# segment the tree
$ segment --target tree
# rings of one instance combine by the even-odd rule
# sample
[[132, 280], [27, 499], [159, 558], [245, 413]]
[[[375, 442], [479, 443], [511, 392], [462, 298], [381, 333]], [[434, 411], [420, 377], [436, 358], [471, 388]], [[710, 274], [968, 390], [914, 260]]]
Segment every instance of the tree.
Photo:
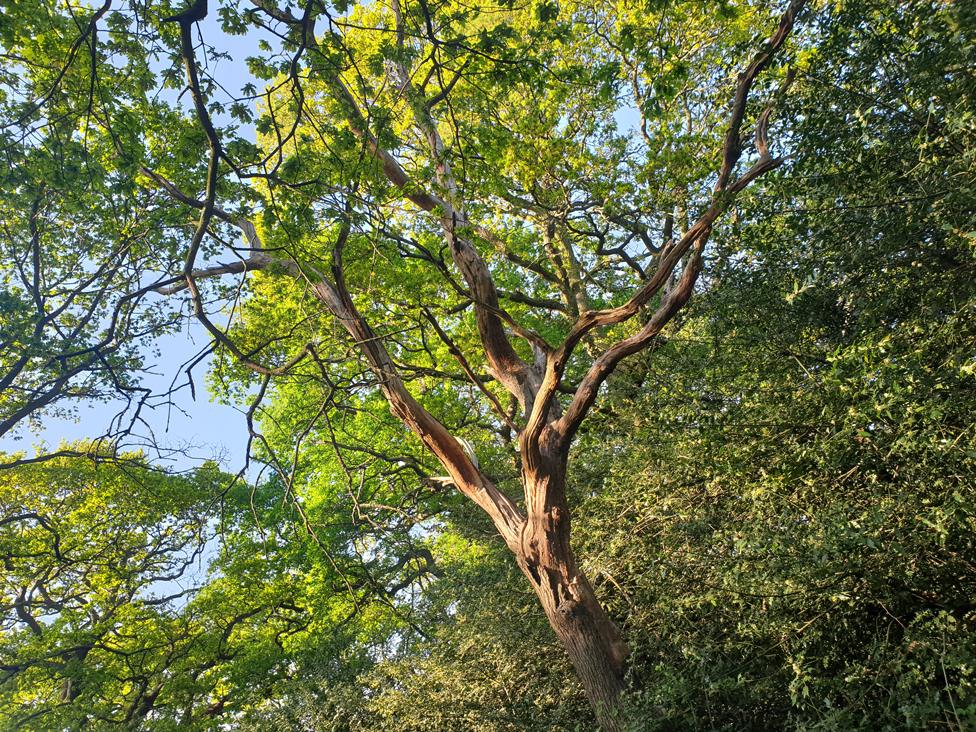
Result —
[[[763, 192], [736, 200], [733, 228], [719, 241], [701, 293], [682, 314], [682, 328], [645, 359], [624, 365], [579, 436], [572, 487], [580, 550], [613, 617], [622, 617], [643, 684], [638, 729], [962, 730], [971, 727], [976, 709], [973, 521], [974, 473], [973, 307], [974, 143], [973, 11], [968, 7], [877, 2], [838, 7], [818, 18], [823, 34], [808, 65], [799, 66], [788, 112], [797, 146], [788, 171], [763, 180]], [[456, 710], [475, 705], [494, 679], [467, 688], [461, 681], [467, 658], [441, 653], [435, 683], [410, 685], [407, 674], [391, 672], [402, 684], [374, 703], [406, 714], [415, 727], [434, 726], [440, 707], [433, 703], [411, 713], [403, 698], [434, 698], [447, 683]], [[501, 597], [480, 615], [493, 619], [478, 637], [505, 637], [508, 617], [518, 614], [512, 583], [488, 578], [485, 598]], [[561, 708], [544, 703], [510, 727], [527, 728]], [[517, 652], [500, 653], [492, 641], [491, 668], [507, 669]], [[462, 640], [468, 629], [460, 623], [440, 631]], [[426, 669], [423, 654], [400, 663]], [[506, 730], [504, 722], [484, 722], [486, 729]], [[557, 673], [547, 689], [564, 683]]]
[[289, 505], [282, 505], [275, 485], [248, 486], [206, 464], [187, 476], [152, 469], [140, 454], [108, 455], [96, 463], [86, 456], [99, 453], [89, 445], [74, 444], [61, 451], [86, 457], [59, 456], [5, 470], [0, 476], [0, 556], [4, 569], [0, 591], [0, 715], [8, 725], [35, 730], [113, 725], [144, 729], [218, 729], [229, 721], [264, 714], [267, 700], [285, 697], [298, 667], [308, 674], [343, 659], [339, 679], [353, 678], [369, 659], [370, 645], [355, 642], [358, 637], [385, 637], [402, 623], [402, 610], [392, 601], [398, 589], [415, 579], [418, 567], [379, 561], [357, 562], [353, 555], [324, 556]]
[[[148, 468], [138, 455], [127, 455], [124, 462], [110, 461], [101, 465], [83, 459], [63, 457], [4, 471], [0, 485], [0, 553], [3, 563], [0, 700], [5, 719], [23, 729], [48, 729], [104, 721], [129, 721], [142, 718], [157, 703], [165, 707], [166, 695], [160, 698], [164, 668], [174, 670], [194, 655], [193, 644], [203, 641], [202, 625], [168, 614], [169, 606], [196, 594], [194, 570], [213, 531], [208, 515], [219, 475], [212, 467], [204, 467], [191, 479], [168, 476]], [[77, 452], [88, 452], [89, 446], [76, 445]]]
[[[442, 465], [450, 483], [487, 514], [533, 589], [572, 661], [604, 728], [619, 729], [618, 705], [625, 687], [627, 644], [598, 601], [572, 550], [567, 482], [570, 446], [612, 371], [627, 357], [652, 348], [695, 290], [706, 244], [738, 193], [783, 162], [769, 151], [768, 127], [792, 80], [782, 62], [802, 1], [795, 0], [775, 19], [761, 7], [674, 5], [636, 9], [541, 2], [518, 8], [427, 3], [331, 7], [312, 2], [295, 11], [261, 1], [244, 11], [229, 5], [217, 10], [224, 31], [272, 39], [248, 65], [265, 89], [249, 84], [224, 107], [209, 63], [220, 51], [197, 40], [198, 21], [211, 18], [205, 1], [179, 13], [140, 5], [12, 13], [4, 27], [6, 140], [19, 180], [4, 188], [21, 213], [7, 230], [12, 250], [4, 271], [20, 280], [7, 294], [24, 335], [6, 346], [4, 363], [15, 400], [3, 419], [12, 425], [65, 397], [92, 393], [84, 378], [107, 378], [117, 391], [131, 390], [108, 359], [146, 330], [176, 318], [162, 298], [182, 295], [219, 350], [218, 382], [241, 384], [237, 392], [255, 415], [267, 394], [296, 390], [316, 407], [290, 433], [290, 458], [256, 432], [259, 450], [291, 493], [301, 473], [302, 445], [323, 431], [337, 452], [351, 449], [336, 438], [330, 415], [361, 410], [382, 425], [375, 395]], [[52, 258], [51, 245], [33, 233], [42, 217], [67, 248], [66, 268], [100, 274], [48, 283], [39, 264]], [[61, 177], [76, 164], [84, 177], [80, 207], [63, 195], [43, 199], [41, 182], [49, 159]], [[400, 460], [433, 485], [426, 458], [373, 450]], [[489, 447], [514, 461], [518, 475], [501, 479], [503, 462], [475, 456]], [[71, 238], [66, 216], [87, 205], [78, 225], [96, 236]], [[248, 273], [243, 303], [220, 276]], [[23, 341], [37, 349], [55, 332], [54, 355], [20, 355]], [[136, 323], [135, 307], [150, 324], [119, 332], [117, 318]], [[634, 135], [618, 131], [617, 114], [634, 117]], [[94, 342], [81, 356], [70, 348], [82, 333]], [[187, 244], [181, 244], [188, 211], [197, 217]], [[105, 278], [125, 262], [126, 285]], [[451, 431], [473, 432], [471, 450]], [[254, 123], [257, 145], [239, 127]], [[21, 254], [31, 240], [31, 267]]]
[[[632, 671], [644, 680], [633, 719], [635, 729], [964, 730], [972, 727], [976, 708], [973, 542], [976, 402], [973, 386], [974, 210], [973, 17], [969, 6], [873, 3], [838, 6], [821, 16], [818, 49], [798, 71], [788, 110], [797, 147], [788, 170], [776, 174], [734, 204], [734, 224], [718, 241], [700, 293], [681, 314], [681, 328], [649, 356], [623, 365], [578, 437], [570, 486], [579, 555], [612, 617], [621, 619], [632, 650]], [[510, 643], [513, 635], [531, 632], [521, 580], [498, 552], [469, 558], [464, 571], [453, 570], [428, 596], [443, 598], [427, 620], [436, 637], [365, 674], [370, 709], [346, 712], [352, 729], [573, 729], [581, 714], [564, 695], [569, 677], [559, 668], [540, 670], [548, 651], [537, 635], [525, 644]], [[472, 517], [454, 511], [450, 529], [482, 546]]]

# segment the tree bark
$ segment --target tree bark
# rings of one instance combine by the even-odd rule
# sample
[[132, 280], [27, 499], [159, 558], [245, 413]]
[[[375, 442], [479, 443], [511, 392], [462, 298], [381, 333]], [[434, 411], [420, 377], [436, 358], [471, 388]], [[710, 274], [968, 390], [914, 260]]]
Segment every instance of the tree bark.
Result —
[[577, 565], [570, 543], [570, 515], [566, 498], [566, 472], [567, 456], [562, 449], [550, 447], [551, 442], [543, 439], [541, 449], [525, 453], [524, 475], [528, 513], [518, 554], [518, 564], [533, 586], [551, 626], [564, 646], [579, 677], [602, 730], [616, 732], [624, 729], [622, 704], [627, 685], [625, 676], [628, 647], [622, 635], [599, 602], [589, 581]]
[[625, 677], [628, 648], [620, 632], [599, 603], [586, 577], [578, 572], [571, 574], [545, 567], [540, 573], [541, 582], [536, 582], [531, 572], [527, 573], [542, 604], [550, 625], [565, 648], [581, 682], [601, 729], [607, 732], [617, 732], [624, 729], [622, 704], [627, 685]]

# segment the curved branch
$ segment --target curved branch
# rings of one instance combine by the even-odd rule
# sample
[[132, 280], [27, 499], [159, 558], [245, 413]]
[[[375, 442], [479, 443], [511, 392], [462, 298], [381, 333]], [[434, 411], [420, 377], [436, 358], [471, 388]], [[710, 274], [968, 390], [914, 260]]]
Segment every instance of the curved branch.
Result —
[[[805, 5], [805, 0], [793, 0], [781, 18], [777, 29], [760, 52], [755, 55], [745, 71], [739, 74], [728, 129], [723, 147], [722, 163], [710, 204], [679, 241], [661, 251], [656, 271], [644, 285], [624, 304], [615, 308], [584, 313], [573, 326], [562, 345], [549, 356], [545, 375], [525, 431], [529, 439], [538, 439], [548, 422], [546, 417], [573, 351], [585, 335], [596, 328], [621, 323], [633, 317], [665, 287], [680, 261], [693, 246], [700, 249], [707, 241], [714, 223], [731, 202], [733, 196], [761, 175], [779, 166], [783, 161], [769, 157], [765, 137], [768, 115], [761, 116], [757, 131], [766, 152], [746, 173], [729, 185], [732, 172], [741, 157], [742, 148], [740, 133], [749, 93], [757, 76], [769, 63], [790, 34], [799, 11]], [[573, 419], [561, 422], [559, 426], [567, 432], [562, 446], [568, 450], [569, 440], [592, 402], [592, 398], [582, 395], [580, 390], [590, 391], [593, 384], [584, 378], [573, 401], [577, 406]], [[598, 387], [620, 359], [633, 352], [634, 343], [627, 339], [612, 347], [596, 362], [604, 364], [593, 373]], [[676, 301], [667, 296], [651, 321], [660, 313], [668, 313]], [[697, 267], [690, 267], [693, 277], [697, 279]], [[641, 348], [651, 341], [643, 338]], [[660, 327], [674, 316], [672, 312]]]

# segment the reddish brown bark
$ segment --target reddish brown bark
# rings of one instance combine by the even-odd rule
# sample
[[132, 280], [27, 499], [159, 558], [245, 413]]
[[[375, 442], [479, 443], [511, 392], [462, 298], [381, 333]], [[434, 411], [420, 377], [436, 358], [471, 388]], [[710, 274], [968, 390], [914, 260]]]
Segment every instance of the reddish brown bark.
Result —
[[[625, 728], [622, 704], [627, 689], [626, 670], [628, 647], [616, 625], [611, 621], [596, 598], [588, 581], [581, 573], [563, 574], [552, 568], [540, 568], [545, 577], [543, 585], [534, 583], [534, 587], [552, 628], [565, 648], [602, 730], [616, 731]], [[571, 556], [561, 558], [574, 564]]]
[[626, 671], [628, 648], [622, 635], [599, 602], [588, 579], [579, 569], [570, 543], [571, 518], [566, 496], [566, 477], [567, 455], [561, 435], [548, 429], [536, 445], [523, 444], [523, 478], [526, 490], [528, 515], [522, 532], [518, 563], [533, 587], [552, 628], [566, 649], [602, 729], [609, 730], [622, 729], [621, 703], [627, 688]]

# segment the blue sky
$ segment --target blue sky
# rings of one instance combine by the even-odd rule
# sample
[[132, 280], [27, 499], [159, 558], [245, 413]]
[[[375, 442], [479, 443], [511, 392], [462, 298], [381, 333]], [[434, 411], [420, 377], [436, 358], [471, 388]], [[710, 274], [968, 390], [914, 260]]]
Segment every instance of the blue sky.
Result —
[[[146, 421], [160, 446], [175, 450], [174, 458], [161, 463], [176, 469], [187, 469], [206, 459], [218, 459], [225, 469], [235, 472], [243, 466], [247, 437], [246, 419], [239, 410], [213, 402], [206, 388], [204, 376], [209, 366], [209, 358], [193, 369], [197, 395], [195, 401], [186, 387], [175, 395], [172, 406], [145, 411]], [[74, 419], [42, 416], [40, 428], [33, 431], [25, 425], [0, 438], [0, 452], [26, 452], [32, 455], [36, 449], [54, 449], [62, 442], [98, 437], [103, 433], [121, 406], [116, 402], [105, 403], [92, 402], [79, 405]], [[245, 60], [247, 56], [259, 54], [258, 41], [262, 36], [271, 41], [274, 37], [252, 33], [245, 36], [230, 36], [221, 31], [215, 8], [211, 7], [209, 17], [197, 27], [207, 44], [229, 54], [232, 58], [205, 62], [205, 66], [222, 88], [232, 95], [251, 79]], [[157, 391], [166, 391], [176, 377], [176, 383], [186, 382], [180, 368], [208, 345], [210, 338], [196, 321], [188, 324], [182, 333], [162, 336], [155, 341], [160, 357], [156, 357], [147, 351], [143, 354], [152, 373], [143, 380], [143, 385]], [[161, 97], [184, 106], [189, 113], [189, 95], [166, 91]], [[202, 49], [198, 49], [201, 64], [205, 61]], [[230, 100], [226, 97], [216, 100], [227, 104]], [[253, 130], [241, 132], [253, 137]]]
[[[146, 421], [160, 447], [176, 451], [174, 458], [162, 460], [162, 464], [177, 469], [187, 469], [206, 459], [218, 459], [224, 468], [236, 472], [243, 464], [247, 438], [246, 422], [243, 414], [235, 408], [212, 402], [205, 385], [204, 375], [209, 364], [209, 358], [194, 369], [196, 400], [192, 398], [189, 388], [182, 388], [172, 398], [173, 404], [143, 411]], [[43, 416], [41, 429], [30, 431], [25, 424], [0, 439], [0, 451], [34, 453], [35, 449], [54, 449], [63, 441], [71, 441], [97, 437], [103, 433], [120, 408], [120, 402], [91, 402], [80, 404], [74, 419]], [[161, 357], [146, 362], [152, 373], [143, 380], [143, 384], [157, 392], [166, 391], [175, 378], [177, 384], [187, 381], [180, 367], [207, 345], [208, 339], [201, 326], [194, 323], [185, 332], [161, 337], [156, 342]]]

